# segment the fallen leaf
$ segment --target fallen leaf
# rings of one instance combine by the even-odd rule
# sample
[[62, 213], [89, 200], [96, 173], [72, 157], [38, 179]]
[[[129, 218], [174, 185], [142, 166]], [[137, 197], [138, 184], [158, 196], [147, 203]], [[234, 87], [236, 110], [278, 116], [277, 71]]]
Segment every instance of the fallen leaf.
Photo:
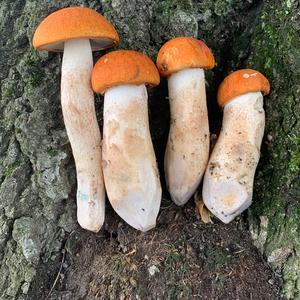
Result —
[[211, 216], [210, 212], [206, 207], [199, 192], [197, 191], [194, 195], [194, 199], [196, 204], [196, 208], [195, 206], [196, 211], [200, 216], [203, 223], [208, 224], [208, 223], [212, 223]]

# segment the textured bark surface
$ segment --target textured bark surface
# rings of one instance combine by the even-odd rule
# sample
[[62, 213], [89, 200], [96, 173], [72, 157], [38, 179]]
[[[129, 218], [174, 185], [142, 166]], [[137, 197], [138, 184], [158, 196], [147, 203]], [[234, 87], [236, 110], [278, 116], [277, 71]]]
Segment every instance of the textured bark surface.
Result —
[[[299, 187], [299, 168], [300, 62], [300, 31], [299, 0], [274, 1], [234, 0], [230, 1], [194, 0], [171, 1], [129, 0], [77, 1], [23, 0], [13, 1], [1, 0], [0, 13], [0, 77], [1, 83], [0, 118], [0, 299], [38, 299], [39, 292], [49, 291], [59, 270], [63, 251], [77, 253], [69, 244], [78, 234], [87, 249], [99, 240], [103, 251], [110, 251], [111, 241], [103, 238], [111, 231], [107, 229], [111, 219], [117, 218], [115, 214], [109, 213], [104, 230], [89, 243], [76, 223], [75, 194], [76, 184], [74, 163], [63, 123], [60, 101], [60, 76], [61, 58], [59, 54], [38, 53], [31, 48], [32, 35], [39, 22], [50, 13], [60, 8], [72, 5], [81, 5], [94, 8], [112, 21], [119, 33], [122, 41], [119, 47], [140, 50], [155, 58], [158, 49], [168, 39], [182, 34], [202, 38], [212, 50], [218, 64], [214, 70], [206, 72], [211, 131], [217, 131], [221, 121], [220, 112], [216, 104], [216, 87], [229, 71], [242, 67], [256, 68], [270, 78], [272, 93], [265, 101], [266, 115], [266, 134], [255, 185], [255, 202], [247, 219], [255, 243], [268, 261], [278, 272], [283, 274], [283, 293], [288, 299], [298, 298], [300, 291], [300, 250], [299, 227], [300, 222]], [[152, 133], [160, 166], [163, 160], [163, 152], [168, 130], [168, 104], [166, 100], [166, 81], [162, 81], [161, 87], [150, 91], [150, 118]], [[173, 277], [171, 266], [179, 270], [174, 255], [166, 257], [165, 276], [177, 283], [179, 277]], [[106, 293], [121, 297], [117, 290], [121, 286], [115, 283], [116, 278], [114, 274], [106, 279], [113, 287]], [[215, 230], [227, 231], [226, 227], [219, 225], [202, 229], [204, 235]], [[101, 125], [102, 100], [98, 97], [96, 101], [98, 120]], [[150, 291], [158, 287], [163, 279], [151, 277]], [[159, 230], [164, 227], [160, 221], [157, 231], [158, 245], [166, 238]], [[126, 296], [133, 299], [138, 294], [132, 280], [132, 293]], [[247, 234], [239, 231], [231, 237], [247, 238]], [[109, 256], [98, 264], [98, 268], [111, 262]], [[212, 256], [222, 257], [219, 245]], [[176, 298], [177, 294], [159, 294], [162, 298], [171, 297]], [[248, 255], [259, 258], [251, 246]], [[214, 267], [218, 260], [214, 259], [207, 270]], [[170, 281], [162, 285], [167, 291], [170, 287]], [[188, 237], [189, 227], [181, 232]], [[138, 237], [137, 242], [152, 242]], [[195, 249], [201, 253], [201, 246], [194, 244]], [[77, 296], [83, 297], [88, 292], [82, 291]], [[117, 261], [118, 257], [115, 252], [111, 259]], [[191, 298], [187, 292], [181, 298]], [[77, 299], [72, 296], [65, 295], [67, 299]], [[65, 294], [58, 294], [57, 299], [61, 299]], [[166, 205], [170, 205], [170, 200], [164, 200]], [[96, 60], [101, 53], [95, 53]], [[118, 236], [118, 246], [122, 236]], [[141, 295], [148, 295], [144, 290]]]
[[300, 295], [300, 174], [300, 61], [300, 1], [264, 1], [257, 20], [257, 25], [255, 29], [251, 43], [251, 52], [248, 61], [249, 65], [257, 68], [266, 74], [271, 84], [271, 95], [265, 100], [266, 118], [266, 127], [261, 159], [256, 178], [255, 189], [255, 203], [250, 215], [250, 230], [256, 245], [265, 256], [268, 262], [279, 272], [283, 275], [285, 297], [289, 299], [298, 299]]

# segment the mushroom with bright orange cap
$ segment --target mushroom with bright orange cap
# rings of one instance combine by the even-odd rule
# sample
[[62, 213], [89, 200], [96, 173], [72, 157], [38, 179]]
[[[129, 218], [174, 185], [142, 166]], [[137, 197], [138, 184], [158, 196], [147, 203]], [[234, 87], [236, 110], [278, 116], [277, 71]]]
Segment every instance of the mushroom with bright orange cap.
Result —
[[206, 100], [205, 81], [204, 70], [213, 68], [215, 64], [214, 56], [204, 42], [191, 37], [177, 37], [165, 43], [159, 51], [157, 58], [157, 66], [162, 76], [168, 77], [169, 100], [171, 113], [171, 122], [164, 163], [165, 167], [165, 175], [168, 188], [172, 199], [178, 205], [182, 205], [186, 203], [195, 192], [201, 180], [207, 164], [209, 152], [209, 127]]
[[222, 221], [228, 223], [250, 206], [252, 200], [254, 176], [260, 155], [260, 149], [265, 127], [265, 115], [263, 105], [263, 95], [269, 94], [270, 86], [266, 77], [256, 70], [248, 69], [242, 69], [234, 72], [227, 76], [221, 84], [218, 91], [218, 102], [220, 106], [224, 108], [222, 128], [216, 144], [211, 155], [204, 178], [203, 187], [203, 200], [208, 209]]
[[156, 65], [145, 55], [136, 51], [124, 50], [117, 50], [104, 55], [95, 65], [92, 75], [92, 86], [95, 92], [104, 94], [103, 131], [103, 151], [102, 155], [104, 180], [108, 197], [115, 211], [131, 226], [142, 231], [147, 231], [155, 226], [161, 200], [161, 188], [154, 150], [151, 139], [149, 128], [146, 84], [153, 86], [158, 85], [160, 80]]
[[63, 52], [61, 84], [61, 101], [65, 125], [72, 149], [75, 161], [77, 174], [77, 216], [79, 224], [86, 229], [97, 232], [101, 227], [104, 221], [105, 205], [105, 191], [101, 166], [101, 138], [95, 112], [93, 92], [90, 85], [90, 78], [93, 66], [92, 50], [104, 49], [118, 44], [119, 38], [115, 29], [104, 17], [92, 9], [80, 7], [72, 7], [62, 9], [51, 14], [44, 19], [37, 28], [33, 37], [33, 46], [39, 50], [59, 52]]

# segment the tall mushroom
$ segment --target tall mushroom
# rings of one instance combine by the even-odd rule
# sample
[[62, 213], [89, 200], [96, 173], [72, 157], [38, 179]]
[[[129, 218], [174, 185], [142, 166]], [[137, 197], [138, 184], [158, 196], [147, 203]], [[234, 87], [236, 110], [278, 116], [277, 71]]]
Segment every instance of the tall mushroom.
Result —
[[202, 41], [189, 37], [177, 37], [165, 43], [159, 51], [157, 59], [157, 65], [161, 75], [168, 78], [169, 97], [171, 116], [171, 121], [169, 134], [164, 161], [166, 182], [172, 199], [177, 205], [182, 205], [186, 203], [196, 190], [201, 180], [207, 164], [209, 152], [209, 129], [206, 100], [204, 69], [210, 69], [214, 67], [215, 61], [210, 49]]
[[147, 231], [155, 226], [161, 199], [161, 189], [154, 150], [151, 139], [149, 128], [146, 84], [154, 86], [160, 82], [159, 74], [153, 62], [145, 55], [136, 51], [120, 50], [111, 52], [105, 55], [96, 63], [92, 75], [92, 86], [95, 92], [105, 94], [104, 99], [103, 152], [103, 167], [104, 179], [108, 197], [115, 211], [131, 226], [142, 231]]
[[105, 207], [105, 191], [101, 166], [101, 138], [95, 112], [93, 92], [90, 85], [90, 78], [93, 66], [92, 50], [99, 50], [114, 46], [119, 42], [119, 37], [113, 26], [102, 16], [92, 9], [80, 7], [70, 7], [54, 12], [44, 19], [37, 28], [33, 37], [33, 46], [39, 50], [63, 52], [61, 84], [61, 102], [66, 129], [71, 145], [77, 170], [77, 215], [79, 224], [84, 228], [95, 232], [99, 231], [104, 221]]
[[264, 131], [265, 121], [265, 116], [263, 106], [263, 94], [268, 94], [270, 90], [270, 86], [268, 81], [260, 72], [249, 69], [244, 69], [234, 72], [226, 77], [219, 87], [218, 94], [218, 102], [221, 107], [224, 107], [224, 112], [222, 128], [216, 144], [211, 155], [204, 179], [203, 188], [203, 199], [205, 204], [212, 213], [225, 223], [232, 221], [235, 217], [248, 208], [251, 203], [252, 199], [253, 184], [255, 171], [260, 157], [260, 149]]

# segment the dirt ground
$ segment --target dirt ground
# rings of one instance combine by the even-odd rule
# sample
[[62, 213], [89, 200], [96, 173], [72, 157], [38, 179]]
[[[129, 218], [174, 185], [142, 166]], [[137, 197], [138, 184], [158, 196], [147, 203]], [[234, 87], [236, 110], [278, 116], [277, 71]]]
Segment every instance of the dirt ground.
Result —
[[38, 287], [41, 293], [39, 297], [53, 299], [187, 299], [280, 299], [280, 280], [273, 272], [252, 244], [250, 236], [243, 224], [243, 220], [237, 220], [228, 225], [221, 224], [216, 219], [213, 224], [204, 224], [196, 213], [193, 201], [183, 208], [177, 207], [168, 200], [164, 200], [156, 228], [146, 233], [138, 232], [123, 222], [109, 207], [107, 220], [115, 220], [107, 224], [98, 234], [91, 234], [84, 231], [74, 232], [68, 237], [61, 255], [61, 263], [56, 265], [52, 271], [52, 279], [47, 286]]

